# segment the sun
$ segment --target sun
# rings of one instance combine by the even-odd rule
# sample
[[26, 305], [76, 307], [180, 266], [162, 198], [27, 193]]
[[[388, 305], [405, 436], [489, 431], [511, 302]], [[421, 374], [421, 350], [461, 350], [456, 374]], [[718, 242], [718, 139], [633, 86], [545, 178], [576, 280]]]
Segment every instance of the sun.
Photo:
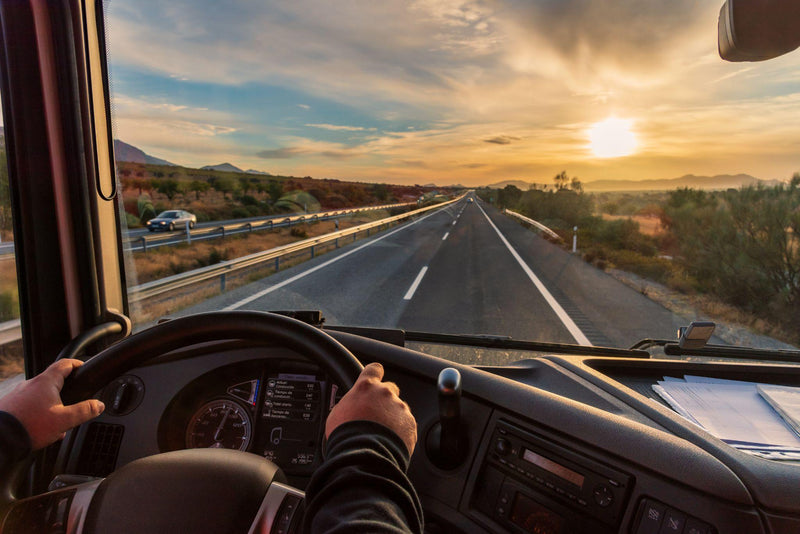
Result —
[[636, 137], [632, 129], [633, 121], [628, 119], [622, 119], [611, 117], [592, 125], [588, 131], [588, 135], [590, 142], [590, 147], [595, 156], [601, 158], [611, 158], [627, 156], [632, 154], [636, 151], [637, 143]]

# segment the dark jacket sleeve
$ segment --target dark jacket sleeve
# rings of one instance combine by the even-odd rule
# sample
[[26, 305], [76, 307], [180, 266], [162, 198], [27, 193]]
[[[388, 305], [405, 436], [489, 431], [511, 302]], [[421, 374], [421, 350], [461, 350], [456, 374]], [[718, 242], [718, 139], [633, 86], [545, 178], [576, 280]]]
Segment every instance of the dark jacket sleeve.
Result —
[[29, 435], [27, 431], [17, 418], [7, 412], [0, 411], [0, 469], [6, 468], [14, 462], [22, 459], [31, 452], [31, 444]]
[[405, 444], [394, 432], [380, 424], [368, 421], [353, 421], [341, 425], [334, 430], [328, 441], [325, 461], [312, 477], [306, 492], [306, 507], [303, 532], [310, 534], [325, 533], [422, 533], [423, 515], [418, 497], [406, 474], [409, 462], [409, 456]]

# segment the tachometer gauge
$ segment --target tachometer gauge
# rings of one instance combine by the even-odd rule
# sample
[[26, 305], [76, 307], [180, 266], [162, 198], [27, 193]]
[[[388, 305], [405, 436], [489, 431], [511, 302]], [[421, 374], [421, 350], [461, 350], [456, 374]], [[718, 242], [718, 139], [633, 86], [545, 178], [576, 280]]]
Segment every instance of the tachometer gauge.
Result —
[[244, 451], [248, 448], [252, 435], [252, 423], [249, 414], [246, 409], [236, 402], [224, 399], [218, 399], [204, 405], [190, 418], [186, 433], [186, 448], [219, 448], [236, 449]]

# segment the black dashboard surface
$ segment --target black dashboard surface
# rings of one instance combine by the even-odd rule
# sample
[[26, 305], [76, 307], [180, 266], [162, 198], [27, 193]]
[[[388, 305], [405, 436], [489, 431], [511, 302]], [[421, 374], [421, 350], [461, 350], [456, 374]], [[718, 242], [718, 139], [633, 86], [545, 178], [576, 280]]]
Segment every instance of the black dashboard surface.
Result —
[[[800, 532], [800, 467], [758, 459], [735, 450], [685, 422], [659, 402], [646, 396], [645, 383], [671, 373], [688, 372], [730, 377], [756, 372], [779, 383], [800, 383], [800, 372], [787, 366], [709, 364], [586, 357], [551, 356], [498, 368], [467, 367], [392, 345], [349, 334], [332, 333], [364, 363], [379, 361], [386, 367], [386, 379], [396, 382], [417, 420], [420, 438], [408, 471], [425, 507], [426, 523], [454, 532], [651, 532], [653, 516], [680, 529], [665, 532]], [[79, 431], [67, 463], [67, 472], [103, 476], [96, 468], [111, 470], [143, 456], [185, 447], [195, 436], [203, 446], [241, 446], [247, 433], [246, 450], [272, 459], [287, 472], [290, 482], [301, 490], [320, 461], [324, 419], [338, 391], [323, 374], [300, 355], [282, 347], [256, 347], [230, 342], [202, 345], [174, 353], [128, 373], [143, 385], [134, 410], [117, 416], [111, 410]], [[446, 366], [458, 369], [462, 376], [461, 422], [468, 455], [455, 469], [441, 469], [426, 453], [425, 438], [439, 420], [435, 378]], [[113, 461], [103, 458], [97, 447], [113, 450]]]

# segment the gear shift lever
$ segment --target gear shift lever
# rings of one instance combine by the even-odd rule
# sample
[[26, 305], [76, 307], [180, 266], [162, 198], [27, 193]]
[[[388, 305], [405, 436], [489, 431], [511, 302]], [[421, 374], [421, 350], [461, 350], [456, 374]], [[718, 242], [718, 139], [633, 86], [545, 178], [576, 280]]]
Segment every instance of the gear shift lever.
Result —
[[426, 442], [426, 450], [433, 463], [443, 469], [453, 469], [463, 462], [467, 448], [466, 437], [461, 420], [460, 406], [461, 394], [461, 376], [458, 370], [451, 368], [446, 368], [440, 372], [437, 382], [437, 390], [439, 413], [439, 422], [432, 427], [428, 434]]

